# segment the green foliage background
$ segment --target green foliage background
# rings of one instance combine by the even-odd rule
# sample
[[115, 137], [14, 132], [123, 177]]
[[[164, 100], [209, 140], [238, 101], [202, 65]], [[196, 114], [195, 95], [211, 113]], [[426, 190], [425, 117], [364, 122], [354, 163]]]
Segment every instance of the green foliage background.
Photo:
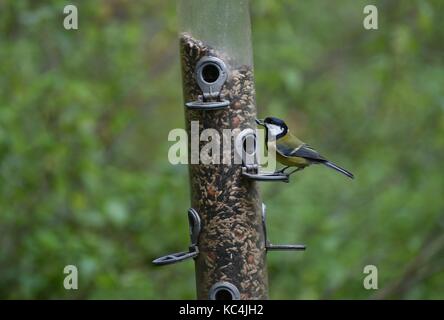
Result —
[[[0, 298], [125, 298], [150, 299], [195, 298], [194, 267], [191, 261], [160, 268], [153, 267], [150, 260], [163, 254], [184, 250], [188, 243], [186, 211], [189, 205], [187, 167], [171, 166], [167, 159], [169, 130], [184, 127], [175, 8], [174, 1], [132, 1], [128, 0], [60, 1], [0, 0]], [[261, 184], [263, 198], [268, 207], [269, 237], [276, 243], [306, 243], [309, 249], [304, 253], [273, 252], [268, 255], [270, 297], [291, 299], [336, 298], [444, 298], [444, 95], [444, 8], [441, 0], [373, 1], [379, 8], [379, 31], [366, 31], [362, 26], [364, 1], [347, 0], [337, 1], [253, 0], [252, 5], [253, 38], [259, 116], [284, 117], [298, 136], [356, 174], [354, 182], [318, 166], [296, 175], [290, 184]], [[66, 31], [62, 26], [64, 4], [77, 4], [80, 18], [78, 31]], [[63, 290], [63, 267], [71, 263], [79, 267], [79, 291]], [[379, 267], [379, 291], [363, 290], [363, 267], [369, 263]]]

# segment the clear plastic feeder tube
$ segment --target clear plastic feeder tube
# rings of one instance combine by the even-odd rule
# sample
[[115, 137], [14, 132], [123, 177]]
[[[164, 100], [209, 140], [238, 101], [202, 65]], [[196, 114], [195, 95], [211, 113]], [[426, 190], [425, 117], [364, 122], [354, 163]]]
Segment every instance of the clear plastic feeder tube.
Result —
[[[264, 299], [268, 297], [264, 227], [262, 221], [262, 204], [256, 182], [248, 179], [242, 174], [243, 166], [235, 161], [235, 149], [233, 139], [229, 150], [223, 143], [224, 129], [234, 130], [256, 129], [256, 111], [249, 6], [249, 0], [179, 0], [178, 5], [180, 46], [186, 126], [189, 138], [189, 168], [191, 199], [191, 205], [199, 215], [202, 223], [197, 245], [199, 252], [195, 260], [197, 295], [199, 299]], [[193, 157], [200, 156], [192, 153], [193, 125], [198, 125], [200, 135], [205, 129], [214, 129], [219, 135], [219, 159], [210, 163], [193, 163]], [[203, 149], [207, 142], [200, 141], [199, 151]], [[228, 163], [221, 156], [228, 157]]]

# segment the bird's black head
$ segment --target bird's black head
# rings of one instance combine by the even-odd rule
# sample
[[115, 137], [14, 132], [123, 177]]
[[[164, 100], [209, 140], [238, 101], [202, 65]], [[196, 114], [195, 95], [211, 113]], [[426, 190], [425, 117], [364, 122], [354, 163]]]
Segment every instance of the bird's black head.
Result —
[[284, 121], [278, 118], [272, 117], [267, 117], [262, 121], [258, 120], [257, 123], [263, 125], [267, 130], [267, 138], [269, 134], [273, 136], [277, 139], [281, 138], [281, 137], [286, 135], [288, 131], [288, 128]]
[[271, 124], [279, 126], [283, 128], [288, 128], [284, 121], [278, 118], [274, 117], [268, 117], [264, 119], [264, 123], [267, 124]]

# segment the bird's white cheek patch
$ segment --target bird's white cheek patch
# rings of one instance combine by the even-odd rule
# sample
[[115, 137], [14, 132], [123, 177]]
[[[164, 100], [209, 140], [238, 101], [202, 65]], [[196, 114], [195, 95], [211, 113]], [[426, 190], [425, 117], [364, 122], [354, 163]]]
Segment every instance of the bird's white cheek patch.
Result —
[[279, 126], [275, 126], [277, 125], [270, 124], [269, 126], [268, 124], [268, 129], [270, 133], [272, 136], [276, 136], [283, 132], [283, 129]]

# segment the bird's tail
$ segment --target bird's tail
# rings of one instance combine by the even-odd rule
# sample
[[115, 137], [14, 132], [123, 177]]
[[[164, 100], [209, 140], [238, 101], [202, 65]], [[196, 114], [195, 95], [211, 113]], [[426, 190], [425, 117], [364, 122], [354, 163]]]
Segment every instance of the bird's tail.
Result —
[[347, 176], [352, 179], [354, 178], [354, 175], [350, 172], [345, 169], [340, 167], [333, 163], [328, 161], [324, 161], [326, 162], [321, 162], [328, 167], [329, 167]]

